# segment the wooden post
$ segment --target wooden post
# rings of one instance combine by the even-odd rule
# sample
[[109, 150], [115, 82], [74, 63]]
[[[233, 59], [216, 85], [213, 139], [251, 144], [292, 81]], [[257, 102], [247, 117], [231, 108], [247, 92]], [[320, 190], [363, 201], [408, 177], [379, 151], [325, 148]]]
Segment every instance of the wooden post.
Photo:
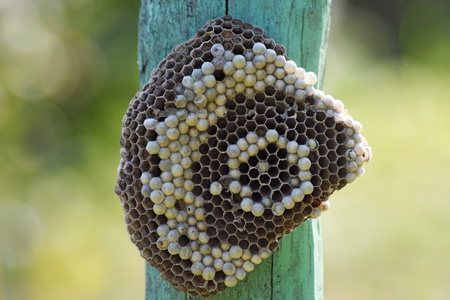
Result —
[[[287, 55], [307, 71], [313, 71], [319, 76], [318, 89], [322, 86], [327, 41], [330, 19], [331, 0], [296, 0], [284, 1], [256, 0], [252, 1], [236, 0], [188, 0], [142, 0], [139, 27], [139, 66], [141, 87], [148, 81], [151, 71], [170, 51], [174, 46], [187, 40], [209, 20], [228, 14], [263, 28], [265, 32], [278, 43], [282, 44], [286, 47]], [[225, 299], [229, 300], [242, 299], [266, 300], [323, 299], [323, 281], [322, 244], [319, 219], [307, 221], [282, 239], [279, 248], [271, 257], [267, 258], [234, 287], [210, 299]], [[146, 300], [182, 300], [194, 298], [173, 288], [161, 278], [157, 270], [147, 265], [146, 274]]]

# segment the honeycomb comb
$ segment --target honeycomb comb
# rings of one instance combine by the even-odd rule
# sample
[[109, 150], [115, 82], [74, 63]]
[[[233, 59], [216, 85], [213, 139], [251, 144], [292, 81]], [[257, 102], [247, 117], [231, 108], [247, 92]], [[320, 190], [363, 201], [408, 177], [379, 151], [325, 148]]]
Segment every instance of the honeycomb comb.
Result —
[[362, 126], [349, 115], [342, 102], [314, 88], [317, 78], [314, 73], [306, 71], [287, 58], [284, 47], [277, 44], [258, 27], [228, 16], [210, 21], [189, 40], [175, 47], [153, 72], [149, 81], [133, 98], [123, 120], [121, 143], [121, 158], [115, 191], [121, 199], [128, 231], [133, 241], [149, 264], [157, 268], [163, 278], [176, 288], [193, 296], [208, 297], [235, 285], [276, 249], [281, 238], [309, 218], [316, 218], [329, 207], [328, 196], [364, 174], [363, 163], [370, 159], [371, 153], [366, 141], [361, 134]]

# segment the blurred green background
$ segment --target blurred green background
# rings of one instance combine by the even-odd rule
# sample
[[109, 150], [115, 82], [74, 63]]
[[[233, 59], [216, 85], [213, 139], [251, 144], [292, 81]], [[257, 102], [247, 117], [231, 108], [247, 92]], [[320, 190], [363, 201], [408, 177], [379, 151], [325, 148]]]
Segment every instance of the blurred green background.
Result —
[[[137, 42], [139, 2], [111, 0], [1, 0], [0, 8], [0, 300], [97, 299], [144, 299], [145, 264], [126, 232], [119, 200], [113, 191], [119, 159], [119, 139], [122, 117], [130, 100], [138, 89]], [[331, 197], [332, 209], [322, 217], [324, 245], [325, 298], [330, 300], [353, 299], [450, 299], [450, 205], [447, 182], [450, 165], [450, 106], [447, 88], [450, 82], [450, 3], [446, 1], [402, 1], [334, 0], [324, 90], [344, 101], [351, 114], [365, 126], [364, 133], [373, 149], [374, 159], [367, 165], [365, 176]]]

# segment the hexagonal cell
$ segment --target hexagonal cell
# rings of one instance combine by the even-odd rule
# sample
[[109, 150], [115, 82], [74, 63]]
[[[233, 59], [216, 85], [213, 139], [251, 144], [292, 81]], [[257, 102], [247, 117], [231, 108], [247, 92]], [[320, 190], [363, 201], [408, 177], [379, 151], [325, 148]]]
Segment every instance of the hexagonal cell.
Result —
[[139, 219], [139, 214], [135, 209], [131, 209], [133, 210], [130, 210], [129, 215], [130, 216], [132, 220], [136, 220]]
[[257, 243], [260, 248], [265, 248], [269, 245], [269, 241], [265, 238], [260, 238]]
[[270, 182], [270, 187], [274, 190], [279, 188], [280, 186], [281, 188], [281, 181], [278, 176], [278, 174], [274, 176], [276, 177], [274, 178], [272, 178]]
[[194, 276], [193, 280], [192, 278], [192, 283], [198, 288], [205, 288], [206, 284], [206, 281], [200, 276]]
[[257, 229], [256, 232], [256, 236], [260, 238], [262, 238], [266, 236], [267, 232], [263, 227], [261, 227]]
[[223, 217], [226, 222], [229, 223], [233, 222], [234, 218], [233, 214], [230, 212], [226, 212]]
[[321, 168], [326, 169], [328, 167], [329, 163], [329, 161], [327, 157], [320, 157], [319, 160], [319, 164]]
[[[320, 144], [325, 144], [327, 140], [326, 136], [324, 134], [318, 133], [317, 135], [316, 133], [315, 140]], [[316, 132], [317, 132], [316, 128], [315, 131]]]
[[320, 170], [319, 174], [320, 178], [322, 178], [324, 180], [328, 179], [330, 175], [330, 171], [327, 169], [324, 169]]
[[236, 233], [237, 229], [235, 225], [231, 223], [232, 224], [227, 224], [225, 228], [225, 231], [230, 235], [232, 235]]
[[277, 226], [282, 226], [284, 224], [285, 220], [283, 216], [282, 215], [280, 216], [274, 216], [273, 218], [273, 222], [275, 225], [275, 226], [279, 227]]
[[[177, 276], [181, 276], [182, 275], [184, 271], [182, 267], [177, 265], [174, 265], [172, 269], [173, 273]], [[182, 284], [183, 282], [180, 283], [179, 281], [179, 284]]]
[[213, 213], [214, 217], [218, 219], [222, 217], [224, 212], [223, 212], [222, 208], [218, 207], [215, 207], [213, 211]]

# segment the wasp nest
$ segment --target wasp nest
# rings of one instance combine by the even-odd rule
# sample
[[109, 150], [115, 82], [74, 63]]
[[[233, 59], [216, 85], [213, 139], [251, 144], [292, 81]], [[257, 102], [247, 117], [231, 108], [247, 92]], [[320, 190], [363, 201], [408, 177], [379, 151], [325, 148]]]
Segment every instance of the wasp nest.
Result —
[[208, 297], [233, 286], [276, 249], [281, 238], [309, 218], [316, 218], [329, 207], [328, 196], [365, 173], [362, 164], [370, 158], [370, 149], [361, 134], [362, 126], [349, 115], [342, 102], [314, 88], [317, 78], [314, 73], [306, 71], [287, 58], [284, 47], [263, 33], [262, 29], [228, 16], [208, 22], [193, 38], [174, 48], [152, 73], [150, 80], [132, 100], [123, 120], [123, 129], [121, 139], [121, 159], [116, 190], [121, 199], [131, 240], [135, 243], [148, 263], [160, 271], [163, 278], [176, 288], [195, 296]]

